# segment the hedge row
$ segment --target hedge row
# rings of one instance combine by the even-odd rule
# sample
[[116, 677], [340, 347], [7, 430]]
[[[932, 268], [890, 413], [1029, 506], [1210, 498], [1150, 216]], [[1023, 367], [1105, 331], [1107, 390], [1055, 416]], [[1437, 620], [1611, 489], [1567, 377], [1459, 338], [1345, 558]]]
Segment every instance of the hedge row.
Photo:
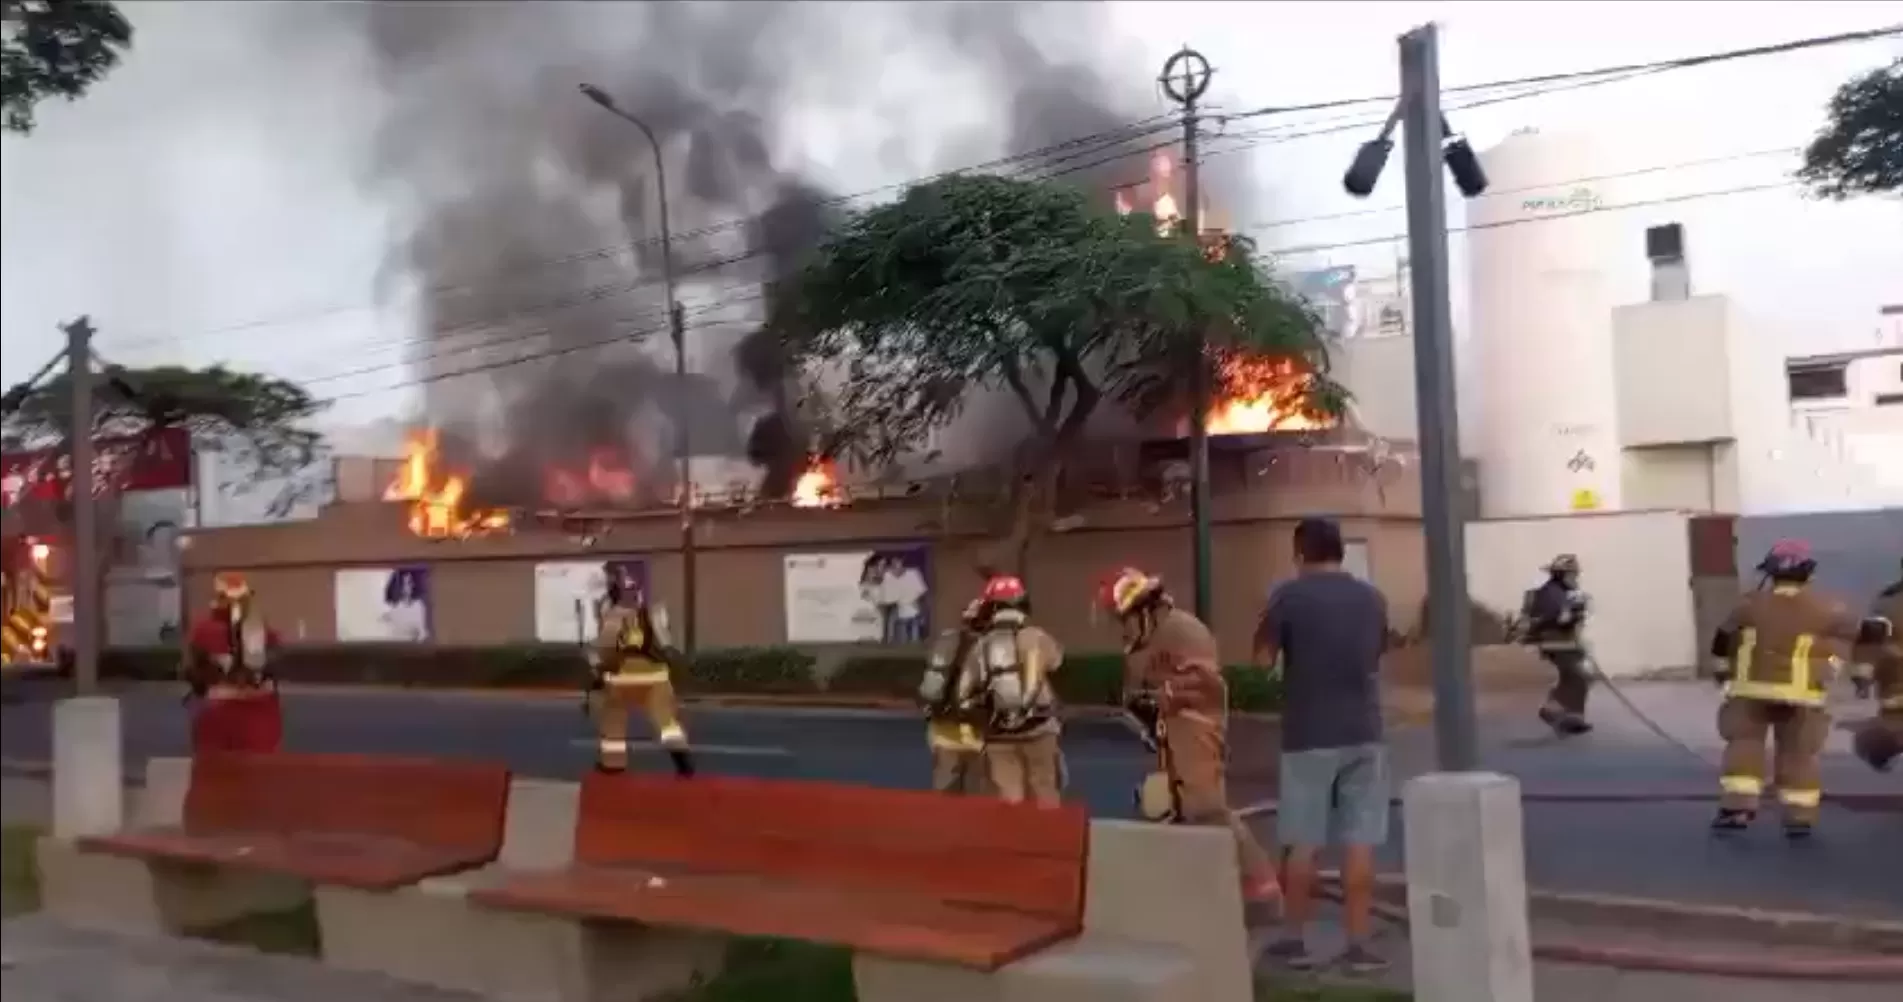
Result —
[[[495, 647], [455, 647], [402, 644], [350, 644], [289, 646], [275, 658], [275, 671], [282, 681], [311, 684], [375, 684], [423, 688], [578, 688], [587, 677], [587, 666], [575, 646], [538, 644]], [[816, 695], [908, 699], [915, 693], [924, 665], [923, 657], [887, 653], [843, 658], [832, 672], [823, 672], [813, 654], [793, 647], [711, 649], [697, 656], [674, 680], [682, 693], [708, 695]], [[1095, 653], [1070, 655], [1052, 681], [1061, 700], [1068, 705], [1115, 706], [1120, 694], [1123, 668], [1120, 655]], [[180, 653], [174, 648], [114, 648], [103, 653], [100, 673], [104, 678], [147, 681], [176, 679]], [[1268, 713], [1281, 707], [1280, 682], [1258, 669], [1233, 666], [1226, 670], [1233, 710]]]

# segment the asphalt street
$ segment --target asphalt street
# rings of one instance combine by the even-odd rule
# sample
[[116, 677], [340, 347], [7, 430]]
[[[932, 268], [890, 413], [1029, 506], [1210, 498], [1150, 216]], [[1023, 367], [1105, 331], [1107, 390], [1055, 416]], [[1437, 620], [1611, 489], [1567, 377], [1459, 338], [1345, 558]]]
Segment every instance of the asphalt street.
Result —
[[[1682, 798], [1715, 788], [1714, 696], [1698, 686], [1652, 686], [1627, 691], [1668, 737], [1661, 737], [1617, 704], [1597, 707], [1598, 732], [1559, 742], [1529, 718], [1490, 720], [1481, 741], [1486, 767], [1519, 776], [1528, 795], [1524, 822], [1529, 878], [1535, 887], [1903, 919], [1903, 815], [1829, 807], [1819, 836], [1809, 845], [1789, 845], [1769, 826], [1736, 838], [1715, 839], [1705, 830], [1712, 804]], [[294, 750], [499, 759], [526, 775], [573, 779], [591, 764], [591, 734], [576, 700], [552, 697], [306, 690], [285, 694], [287, 745]], [[908, 714], [871, 711], [693, 706], [689, 727], [705, 772], [918, 788], [927, 782], [928, 760], [921, 722]], [[1147, 764], [1144, 751], [1118, 723], [1100, 719], [1069, 721], [1064, 739], [1072, 794], [1103, 816], [1128, 816], [1131, 788]], [[125, 752], [129, 767], [152, 756], [186, 753], [187, 717], [173, 686], [124, 688]], [[51, 700], [42, 693], [14, 691], [0, 712], [0, 749], [12, 770], [50, 759]], [[1266, 732], [1252, 737], [1239, 723], [1232, 764], [1232, 796], [1240, 805], [1269, 795]], [[1847, 756], [1839, 734], [1825, 763], [1827, 791], [1903, 794], [1903, 774], [1875, 775]], [[1431, 737], [1416, 728], [1390, 734], [1398, 780], [1431, 769]], [[1654, 793], [1675, 792], [1680, 800], [1562, 801], [1550, 796]], [[665, 758], [650, 744], [638, 758], [638, 767], [666, 769]], [[1389, 865], [1401, 868], [1399, 827], [1389, 849]]]

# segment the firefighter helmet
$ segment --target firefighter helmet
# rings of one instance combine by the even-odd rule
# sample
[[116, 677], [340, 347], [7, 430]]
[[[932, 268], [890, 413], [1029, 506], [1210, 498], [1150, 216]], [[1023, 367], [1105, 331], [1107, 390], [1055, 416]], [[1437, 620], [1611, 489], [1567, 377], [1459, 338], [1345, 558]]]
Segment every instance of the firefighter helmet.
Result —
[[214, 601], [223, 604], [229, 604], [241, 601], [251, 596], [251, 591], [248, 581], [242, 574], [227, 571], [221, 572], [214, 577]]
[[1756, 569], [1775, 580], [1807, 581], [1815, 571], [1816, 563], [1808, 542], [1796, 539], [1784, 539], [1774, 544]]
[[986, 582], [981, 593], [980, 602], [985, 606], [992, 609], [1022, 609], [1028, 602], [1028, 595], [1022, 580], [1014, 575], [992, 575]]
[[1161, 578], [1132, 567], [1125, 567], [1114, 574], [1104, 583], [1100, 595], [1100, 601], [1104, 608], [1119, 617], [1126, 617], [1164, 596], [1164, 584]]
[[1561, 553], [1553, 558], [1545, 569], [1550, 573], [1555, 575], [1576, 574], [1580, 573], [1580, 565], [1577, 556], [1571, 553]]

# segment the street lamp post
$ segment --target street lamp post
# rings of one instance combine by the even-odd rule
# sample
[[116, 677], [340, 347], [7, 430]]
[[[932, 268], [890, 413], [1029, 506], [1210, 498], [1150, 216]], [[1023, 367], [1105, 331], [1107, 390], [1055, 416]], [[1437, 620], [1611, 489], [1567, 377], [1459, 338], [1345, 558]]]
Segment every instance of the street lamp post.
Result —
[[682, 559], [684, 585], [682, 635], [683, 649], [691, 655], [696, 649], [697, 607], [696, 547], [690, 463], [690, 432], [685, 410], [687, 362], [682, 308], [676, 297], [676, 282], [663, 149], [658, 137], [646, 123], [618, 106], [609, 94], [593, 84], [581, 83], [578, 88], [584, 96], [604, 109], [639, 129], [651, 145], [655, 164], [664, 293], [668, 309], [670, 335], [675, 357], [676, 397], [677, 406], [675, 415]]

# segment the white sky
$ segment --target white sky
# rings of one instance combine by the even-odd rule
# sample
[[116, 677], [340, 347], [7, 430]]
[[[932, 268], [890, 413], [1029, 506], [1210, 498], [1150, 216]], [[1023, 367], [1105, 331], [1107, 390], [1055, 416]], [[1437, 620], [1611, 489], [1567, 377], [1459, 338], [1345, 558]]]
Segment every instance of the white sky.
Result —
[[[378, 309], [380, 268], [393, 220], [360, 190], [358, 169], [377, 112], [359, 55], [336, 38], [278, 39], [263, 80], [246, 5], [153, 2], [124, 3], [140, 36], [130, 61], [79, 104], [43, 104], [36, 134], [0, 140], [0, 338], [7, 381], [23, 376], [58, 349], [57, 323], [83, 312], [94, 316], [107, 357], [126, 364], [228, 362], [310, 382], [315, 394], [357, 393], [403, 381], [401, 370], [342, 379], [323, 377], [399, 361], [409, 319], [401, 308]], [[1395, 35], [1429, 19], [1443, 24], [1442, 76], [1446, 87], [1636, 62], [1903, 23], [1903, 2], [1667, 3], [1124, 3], [1113, 5], [1131, 75], [1147, 81], [1185, 41], [1203, 51], [1219, 71], [1212, 97], [1226, 111], [1385, 94], [1395, 90]], [[1710, 198], [1629, 212], [1633, 263], [1620, 271], [1622, 299], [1643, 296], [1639, 231], [1667, 219], [1687, 224], [1698, 291], [1730, 293], [1782, 335], [1791, 354], [1868, 344], [1879, 304], [1903, 302], [1903, 200], [1816, 203], [1786, 191]], [[1516, 128], [1587, 129], [1605, 137], [1612, 160], [1635, 169], [1800, 146], [1816, 128], [1832, 88], [1903, 50], [1895, 43], [1844, 46], [1559, 93], [1455, 113], [1452, 122], [1482, 149]], [[1362, 131], [1257, 146], [1250, 151], [1267, 218], [1229, 221], [1273, 249], [1358, 241], [1401, 234], [1399, 158], [1368, 205], [1342, 194], [1338, 181]], [[1622, 188], [1615, 202], [1700, 193], [1779, 180], [1796, 165], [1794, 156], [1763, 154], [1703, 167], [1659, 171]], [[901, 180], [854, 153], [892, 138], [814, 134], [794, 154], [823, 167], [845, 191]], [[336, 408], [326, 423], [371, 421], [412, 404], [409, 392], [362, 395]], [[1354, 263], [1369, 271], [1391, 270], [1397, 250], [1387, 245], [1302, 255], [1299, 264]], [[889, 49], [882, 88], [890, 95], [930, 88], [929, 81], [907, 80], [904, 52]], [[1230, 130], [1340, 124], [1341, 111], [1232, 124]], [[1293, 225], [1288, 220], [1387, 207], [1394, 210]], [[929, 146], [929, 134], [899, 139]]]

